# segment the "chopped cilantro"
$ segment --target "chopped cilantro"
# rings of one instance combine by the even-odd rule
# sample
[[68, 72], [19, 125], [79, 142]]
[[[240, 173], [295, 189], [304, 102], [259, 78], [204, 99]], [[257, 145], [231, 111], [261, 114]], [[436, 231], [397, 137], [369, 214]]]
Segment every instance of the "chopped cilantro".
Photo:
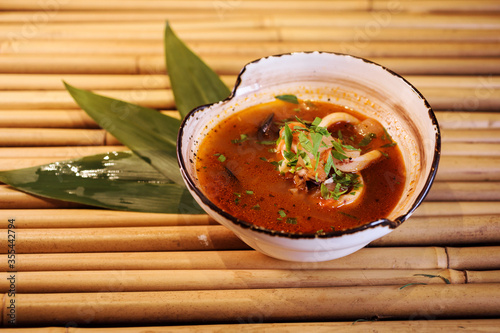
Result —
[[254, 193], [254, 192], [250, 190], [246, 190], [245, 193], [248, 195], [253, 195]]
[[218, 157], [218, 161], [221, 162], [221, 163], [226, 161], [226, 157], [224, 155], [220, 154]]
[[382, 140], [386, 140], [391, 142], [392, 144], [393, 142], [392, 137], [390, 135], [387, 131], [385, 127], [383, 127], [384, 135], [382, 136]]
[[263, 145], [275, 145], [276, 143], [276, 141], [259, 141], [256, 143]]
[[287, 151], [291, 152], [291, 148], [293, 139], [293, 135], [291, 130], [287, 123], [286, 125], [285, 123], [284, 135], [285, 145]]
[[384, 152], [379, 150], [379, 151], [383, 156], [388, 158], [390, 156], [388, 154]]
[[275, 96], [276, 99], [286, 102], [294, 104], [299, 104], [299, 102], [297, 96], [290, 94], [285, 94], [281, 95]]
[[327, 162], [324, 169], [326, 175], [329, 175], [330, 171], [334, 164], [333, 159], [331, 153], [328, 157]]
[[284, 210], [279, 210], [278, 213], [281, 217], [286, 217], [286, 214]]
[[384, 148], [389, 148], [397, 145], [397, 144], [396, 142], [392, 142], [392, 143], [385, 144], [380, 147]]
[[308, 100], [305, 101], [305, 102], [308, 107], [312, 108], [316, 108], [316, 106], [312, 101]]
[[372, 139], [376, 138], [376, 134], [374, 133], [369, 133], [367, 134], [366, 134], [358, 145], [358, 146], [363, 147], [369, 145], [371, 143]]
[[248, 135], [244, 134], [240, 134], [240, 138], [238, 139], [231, 140], [232, 143], [235, 144], [241, 143], [248, 140]]
[[321, 229], [319, 230], [315, 233], [320, 234], [324, 232], [323, 229]]
[[257, 204], [252, 207], [251, 208], [251, 209], [256, 210], [260, 210], [260, 206], [261, 205]]
[[293, 225], [297, 224], [297, 219], [295, 218], [289, 217], [286, 219], [286, 223], [291, 224], [295, 224]]
[[358, 220], [359, 220], [359, 218], [355, 216], [344, 212], [341, 212], [339, 213], [350, 218], [352, 218]]
[[317, 127], [321, 122], [322, 119], [318, 117], [316, 117], [312, 123], [311, 126]]

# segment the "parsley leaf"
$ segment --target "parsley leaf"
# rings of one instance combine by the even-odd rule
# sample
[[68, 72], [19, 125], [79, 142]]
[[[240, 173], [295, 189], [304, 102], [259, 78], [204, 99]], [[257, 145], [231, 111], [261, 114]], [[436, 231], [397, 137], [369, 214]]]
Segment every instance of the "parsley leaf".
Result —
[[374, 133], [369, 133], [367, 134], [366, 134], [358, 145], [358, 146], [363, 147], [369, 145], [371, 143], [372, 139], [376, 138], [376, 134]]
[[234, 144], [236, 144], [241, 143], [248, 140], [248, 135], [244, 134], [240, 134], [240, 139], [235, 139], [230, 141]]
[[276, 99], [286, 102], [294, 104], [299, 104], [299, 102], [297, 96], [290, 94], [285, 94], [281, 95], [275, 96]]

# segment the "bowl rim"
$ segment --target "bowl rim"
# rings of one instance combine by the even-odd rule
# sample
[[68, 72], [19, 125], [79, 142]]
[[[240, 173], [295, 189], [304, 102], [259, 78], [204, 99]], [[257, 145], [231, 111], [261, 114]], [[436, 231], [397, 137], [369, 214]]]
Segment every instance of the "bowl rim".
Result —
[[[413, 85], [400, 75], [384, 66], [364, 58], [343, 53], [323, 51], [304, 51], [302, 52], [295, 52], [272, 55], [257, 59], [248, 63], [243, 67], [238, 75], [233, 89], [228, 97], [218, 102], [198, 106], [189, 112], [182, 121], [178, 132], [176, 149], [177, 151], [177, 158], [180, 169], [186, 183], [192, 191], [196, 193], [200, 200], [211, 209], [234, 224], [245, 229], [248, 229], [271, 236], [277, 236], [296, 239], [336, 238], [345, 235], [354, 234], [369, 229], [382, 226], [386, 226], [393, 230], [409, 218], [423, 201], [427, 195], [436, 176], [441, 153], [441, 134], [437, 119], [431, 106], [425, 98]], [[184, 128], [188, 120], [196, 114], [216, 104], [224, 104], [233, 99], [242, 82], [242, 76], [246, 71], [248, 66], [272, 58], [276, 58], [286, 56], [292, 56], [298, 54], [324, 54], [343, 57], [348, 57], [360, 60], [371, 65], [377, 66], [392, 75], [402, 80], [412, 90], [428, 109], [428, 115], [435, 130], [435, 144], [433, 158], [430, 171], [423, 188], [418, 195], [410, 209], [405, 213], [392, 220], [384, 218], [369, 222], [356, 227], [339, 231], [334, 231], [317, 234], [318, 233], [297, 233], [287, 232], [265, 228], [237, 218], [221, 209], [205, 196], [203, 192], [196, 186], [186, 167], [185, 161], [182, 155], [182, 139], [184, 132]]]

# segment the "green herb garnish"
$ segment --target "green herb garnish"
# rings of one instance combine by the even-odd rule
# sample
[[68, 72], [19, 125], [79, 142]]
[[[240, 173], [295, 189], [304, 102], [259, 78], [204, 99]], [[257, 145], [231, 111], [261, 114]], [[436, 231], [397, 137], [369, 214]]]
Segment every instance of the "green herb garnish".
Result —
[[299, 104], [299, 102], [297, 96], [290, 94], [285, 94], [281, 95], [275, 96], [276, 99], [286, 102], [294, 104]]
[[238, 139], [231, 140], [232, 143], [235, 144], [241, 143], [248, 140], [248, 135], [244, 134], [240, 134], [240, 138]]
[[369, 145], [374, 138], [376, 138], [376, 134], [374, 133], [370, 133], [366, 134], [358, 145], [359, 146], [363, 147]]
[[286, 223], [291, 224], [295, 224], [293, 225], [297, 224], [297, 219], [295, 218], [289, 217], [286, 219]]
[[341, 214], [350, 218], [352, 218], [358, 220], [359, 220], [359, 218], [353, 215], [343, 212], [338, 212]]
[[410, 286], [417, 285], [428, 285], [425, 283], [409, 283], [405, 285], [404, 285], [398, 289], [400, 289], [400, 290]]
[[275, 145], [276, 143], [276, 141], [257, 141], [258, 144], [265, 145]]
[[446, 284], [451, 284], [450, 280], [440, 275], [426, 274], [414, 274], [414, 276], [421, 276], [431, 278], [439, 278], [443, 280]]

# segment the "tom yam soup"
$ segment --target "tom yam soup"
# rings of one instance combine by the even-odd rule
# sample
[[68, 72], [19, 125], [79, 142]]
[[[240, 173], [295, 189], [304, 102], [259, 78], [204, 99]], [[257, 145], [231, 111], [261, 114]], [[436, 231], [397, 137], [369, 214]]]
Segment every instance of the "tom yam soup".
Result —
[[293, 233], [325, 233], [344, 230], [386, 217], [393, 209], [401, 197], [406, 177], [403, 159], [397, 144], [379, 122], [348, 108], [322, 101], [299, 100], [295, 95], [279, 95], [274, 101], [254, 106], [233, 115], [216, 125], [202, 141], [196, 159], [196, 171], [202, 191], [214, 204], [239, 219], [267, 229]]

